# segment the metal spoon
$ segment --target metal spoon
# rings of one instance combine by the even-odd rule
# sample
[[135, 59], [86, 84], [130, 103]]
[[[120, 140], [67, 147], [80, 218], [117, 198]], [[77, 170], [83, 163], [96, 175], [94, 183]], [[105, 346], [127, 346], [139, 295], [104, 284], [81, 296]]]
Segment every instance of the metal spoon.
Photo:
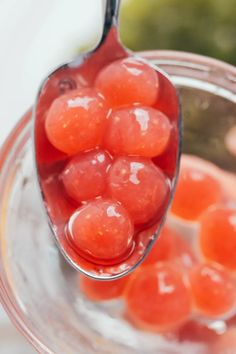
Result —
[[107, 0], [104, 25], [102, 38], [99, 44], [93, 51], [80, 55], [74, 60], [61, 66], [51, 73], [44, 81], [38, 93], [33, 112], [34, 124], [34, 141], [36, 169], [41, 193], [50, 227], [59, 249], [71, 266], [94, 279], [109, 280], [122, 277], [136, 268], [149, 252], [158, 236], [174, 191], [178, 169], [180, 153], [181, 132], [180, 125], [180, 109], [177, 92], [167, 75], [158, 68], [151, 65], [157, 72], [161, 89], [158, 99], [158, 106], [169, 118], [172, 124], [172, 136], [168, 152], [162, 156], [155, 158], [155, 162], [165, 171], [169, 178], [170, 184], [170, 193], [163, 213], [157, 221], [155, 230], [148, 236], [141, 233], [135, 236], [135, 246], [133, 251], [126, 260], [118, 264], [95, 264], [85, 259], [78, 254], [65, 236], [65, 227], [69, 217], [74, 210], [73, 206], [69, 204], [63, 193], [60, 180], [58, 176], [63, 169], [68, 158], [51, 146], [47, 139], [44, 128], [44, 122], [49, 108], [54, 99], [64, 93], [82, 86], [91, 86], [97, 74], [102, 68], [115, 60], [130, 57], [145, 61], [123, 47], [118, 38], [117, 24], [120, 0]]

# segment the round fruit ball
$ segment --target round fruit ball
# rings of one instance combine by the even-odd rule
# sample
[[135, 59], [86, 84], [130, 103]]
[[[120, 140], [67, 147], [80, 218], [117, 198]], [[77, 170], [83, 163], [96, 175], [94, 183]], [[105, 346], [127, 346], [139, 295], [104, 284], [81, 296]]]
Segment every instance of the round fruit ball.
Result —
[[183, 279], [182, 274], [168, 263], [160, 263], [155, 265], [143, 267], [136, 271], [126, 289], [125, 296], [128, 314], [133, 322], [139, 327], [144, 329], [158, 331], [167, 331], [173, 329], [187, 320], [191, 312], [191, 299], [189, 290]]
[[149, 106], [154, 104], [158, 97], [159, 85], [158, 75], [154, 69], [149, 65], [139, 60], [132, 58], [127, 58], [115, 61], [103, 69], [101, 71], [98, 75], [95, 82], [95, 87], [105, 96], [109, 103], [113, 108], [125, 105], [133, 104], [137, 103]]
[[74, 246], [85, 255], [100, 260], [113, 260], [126, 254], [132, 246], [133, 234], [133, 225], [127, 212], [119, 203], [113, 201], [100, 199], [91, 202], [79, 208], [71, 217], [68, 224], [68, 229], [69, 237]]
[[82, 153], [75, 157], [71, 159], [65, 168], [61, 176], [66, 191], [69, 196], [79, 203], [94, 198], [98, 196], [102, 196], [105, 190], [106, 186], [106, 182], [107, 172], [112, 160], [108, 153], [102, 150], [93, 150], [88, 152]]
[[169, 187], [168, 182], [162, 171], [149, 160], [147, 159], [136, 157], [120, 157], [115, 160], [109, 170], [108, 177], [108, 191], [111, 197], [119, 201], [127, 210], [131, 216], [135, 224], [139, 224], [146, 223], [154, 218], [161, 213], [169, 193]]
[[107, 149], [114, 155], [134, 155], [146, 157], [154, 157], [160, 155], [166, 150], [169, 140], [171, 132], [171, 126], [169, 120], [162, 112], [150, 107], [139, 106], [137, 107], [129, 107], [113, 111], [113, 113], [109, 116], [104, 143]]
[[181, 164], [179, 177], [176, 190], [172, 204], [171, 209], [172, 213], [177, 216], [185, 220], [194, 221], [198, 220], [204, 210], [210, 206], [222, 200], [223, 196], [223, 191], [221, 186], [217, 179], [212, 176], [203, 170], [196, 166], [189, 166]]
[[94, 280], [86, 276], [82, 275], [80, 275], [79, 281], [80, 289], [85, 296], [89, 299], [95, 301], [104, 301], [113, 299], [118, 298], [122, 296], [128, 281], [129, 277], [122, 277], [122, 278], [110, 281], [100, 281]]
[[211, 207], [203, 213], [200, 222], [200, 228], [199, 243], [200, 249], [203, 255], [208, 259], [216, 262], [221, 264], [231, 270], [236, 271], [236, 209], [228, 206], [220, 205]]
[[208, 317], [213, 317], [224, 316], [228, 314], [232, 310], [233, 310], [236, 304], [236, 286], [231, 274], [227, 270], [221, 266], [213, 263], [208, 263], [204, 264], [201, 264], [195, 267], [190, 273], [189, 277], [192, 295], [197, 310], [202, 314]]
[[104, 132], [108, 110], [103, 96], [94, 89], [85, 88], [83, 89], [76, 90], [61, 96], [54, 100], [48, 112], [45, 123], [46, 134], [51, 144], [57, 149], [69, 155], [74, 155], [85, 150], [91, 149], [99, 145], [102, 139]]

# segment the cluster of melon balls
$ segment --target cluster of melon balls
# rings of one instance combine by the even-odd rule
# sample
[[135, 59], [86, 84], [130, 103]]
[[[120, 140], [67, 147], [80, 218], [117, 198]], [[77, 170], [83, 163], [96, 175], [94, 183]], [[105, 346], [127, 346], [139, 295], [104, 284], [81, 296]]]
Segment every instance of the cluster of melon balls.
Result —
[[[203, 330], [206, 341], [212, 336], [217, 339], [217, 335], [207, 328], [198, 324], [193, 325], [194, 319], [201, 318], [207, 321], [216, 320], [227, 320], [236, 315], [236, 198], [234, 201], [230, 192], [231, 187], [224, 172], [208, 162], [198, 158], [183, 155], [181, 164], [179, 180], [174, 198], [167, 221], [150, 253], [138, 269], [132, 274], [124, 278], [108, 282], [99, 282], [80, 276], [80, 289], [87, 298], [94, 301], [102, 301], [120, 298], [124, 300], [126, 310], [125, 318], [138, 328], [154, 332], [168, 332], [182, 329], [181, 336], [185, 333], [185, 338], [199, 336]], [[142, 232], [151, 234], [155, 233], [155, 225], [151, 229]]]
[[[152, 68], [140, 61], [128, 58], [113, 62], [98, 73], [93, 87], [77, 89], [63, 95], [53, 101], [46, 118], [45, 128], [49, 141], [55, 148], [68, 156], [68, 161], [60, 177], [68, 197], [76, 204], [77, 208], [68, 221], [68, 236], [76, 249], [84, 256], [99, 262], [123, 258], [132, 250], [135, 232], [141, 232], [150, 237], [156, 230], [154, 220], [161, 212], [169, 194], [169, 180], [162, 170], [154, 164], [153, 159], [168, 150], [172, 127], [168, 117], [155, 106], [160, 89], [158, 75]], [[80, 290], [92, 301], [105, 301], [120, 297], [124, 300], [126, 311], [125, 317], [136, 326], [145, 330], [161, 332], [174, 330], [196, 316], [202, 316], [207, 319], [227, 319], [236, 312], [236, 202], [230, 192], [228, 181], [223, 172], [205, 161], [183, 156], [179, 179], [169, 218], [153, 248], [141, 266], [129, 276], [113, 281], [95, 281], [80, 275]]]
[[119, 260], [127, 256], [133, 250], [134, 236], [138, 227], [152, 222], [163, 207], [168, 197], [169, 191], [169, 181], [161, 169], [153, 163], [152, 158], [159, 156], [168, 149], [172, 126], [167, 116], [155, 107], [159, 92], [159, 82], [158, 75], [155, 70], [145, 63], [136, 59], [126, 58], [112, 63], [102, 69], [98, 74], [94, 83], [93, 87], [77, 89], [63, 95], [54, 100], [48, 111], [45, 123], [45, 128], [48, 139], [55, 148], [68, 156], [68, 162], [60, 177], [67, 195], [76, 205], [77, 209], [69, 219], [67, 227], [68, 238], [75, 248], [81, 255], [98, 263], [111, 260]]

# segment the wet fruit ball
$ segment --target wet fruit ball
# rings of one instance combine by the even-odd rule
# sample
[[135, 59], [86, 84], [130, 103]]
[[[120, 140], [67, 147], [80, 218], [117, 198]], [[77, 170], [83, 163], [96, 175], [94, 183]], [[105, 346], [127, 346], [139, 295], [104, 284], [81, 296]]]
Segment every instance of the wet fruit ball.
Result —
[[110, 165], [112, 160], [110, 156], [105, 151], [99, 150], [93, 150], [88, 152], [80, 154], [69, 161], [62, 174], [62, 180], [66, 191], [69, 196], [79, 203], [96, 197], [98, 196], [102, 196], [105, 190], [106, 185], [106, 181], [107, 171]]
[[204, 264], [200, 264], [190, 272], [190, 284], [194, 302], [196, 307], [198, 311], [206, 316], [213, 317], [222, 316], [226, 314], [233, 309], [236, 303], [236, 287], [231, 275], [226, 269], [221, 266], [217, 265], [213, 263], [208, 263]]
[[219, 263], [232, 270], [236, 270], [236, 208], [233, 208], [225, 206], [215, 206], [210, 208], [202, 215], [200, 223], [200, 234], [199, 239], [200, 249], [204, 256], [209, 259]]
[[47, 136], [52, 145], [59, 150], [69, 155], [74, 155], [82, 151], [96, 147], [102, 139], [105, 127], [107, 112], [106, 104], [104, 98], [94, 89], [85, 88], [87, 89], [76, 90], [61, 96], [54, 100], [47, 115], [45, 125]]
[[133, 226], [129, 216], [125, 209], [119, 204], [115, 202], [107, 200], [95, 200], [79, 208], [71, 217], [68, 224], [69, 237], [74, 245], [78, 250], [91, 257], [102, 260], [110, 260], [124, 255], [132, 245], [133, 230]]
[[168, 145], [171, 131], [171, 126], [169, 120], [162, 112], [150, 107], [140, 106], [136, 107], [129, 107], [114, 111], [109, 117], [105, 138], [105, 146], [112, 154], [119, 155], [135, 155], [147, 157], [154, 157], [163, 153]]
[[112, 63], [103, 69], [101, 71], [98, 75], [95, 82], [95, 86], [107, 99], [112, 107], [116, 107], [126, 105], [137, 103], [149, 106], [153, 105], [157, 99], [159, 88], [157, 72], [147, 64], [132, 58], [125, 58], [127, 59], [118, 60]]
[[217, 179], [197, 167], [191, 166], [185, 166], [182, 164], [180, 169], [180, 173], [178, 182], [171, 209], [172, 212], [177, 216], [184, 219], [193, 221], [198, 219], [203, 211], [211, 205], [218, 202], [222, 199], [223, 194], [221, 186]]
[[147, 159], [136, 157], [121, 157], [116, 159], [109, 170], [108, 177], [108, 189], [111, 197], [119, 201], [127, 210], [136, 224], [146, 223], [155, 217], [159, 213], [161, 213], [169, 192], [169, 186], [166, 178], [160, 169]]

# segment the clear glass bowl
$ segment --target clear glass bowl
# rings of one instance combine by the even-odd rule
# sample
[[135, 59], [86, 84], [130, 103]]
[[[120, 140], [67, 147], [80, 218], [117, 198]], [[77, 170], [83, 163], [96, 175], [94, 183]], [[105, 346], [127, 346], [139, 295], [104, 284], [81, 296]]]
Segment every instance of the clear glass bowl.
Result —
[[[208, 349], [207, 343], [187, 340], [179, 341], [175, 335], [162, 336], [136, 330], [123, 317], [123, 305], [121, 301], [114, 301], [103, 303], [93, 303], [85, 299], [79, 291], [77, 273], [64, 262], [55, 245], [44, 215], [37, 187], [32, 156], [30, 113], [27, 113], [13, 131], [5, 143], [0, 154], [0, 219], [0, 294], [2, 303], [15, 325], [40, 353], [71, 354], [83, 353], [120, 354], [148, 354], [157, 353], [161, 354], [206, 353]], [[226, 143], [228, 133], [236, 124], [236, 69], [231, 66], [213, 59], [191, 54], [164, 51], [141, 53], [145, 57], [165, 70], [170, 74], [175, 84], [179, 87], [183, 105], [184, 127], [184, 152], [203, 157], [232, 173], [236, 173], [236, 157]], [[222, 320], [221, 331], [226, 325]]]

